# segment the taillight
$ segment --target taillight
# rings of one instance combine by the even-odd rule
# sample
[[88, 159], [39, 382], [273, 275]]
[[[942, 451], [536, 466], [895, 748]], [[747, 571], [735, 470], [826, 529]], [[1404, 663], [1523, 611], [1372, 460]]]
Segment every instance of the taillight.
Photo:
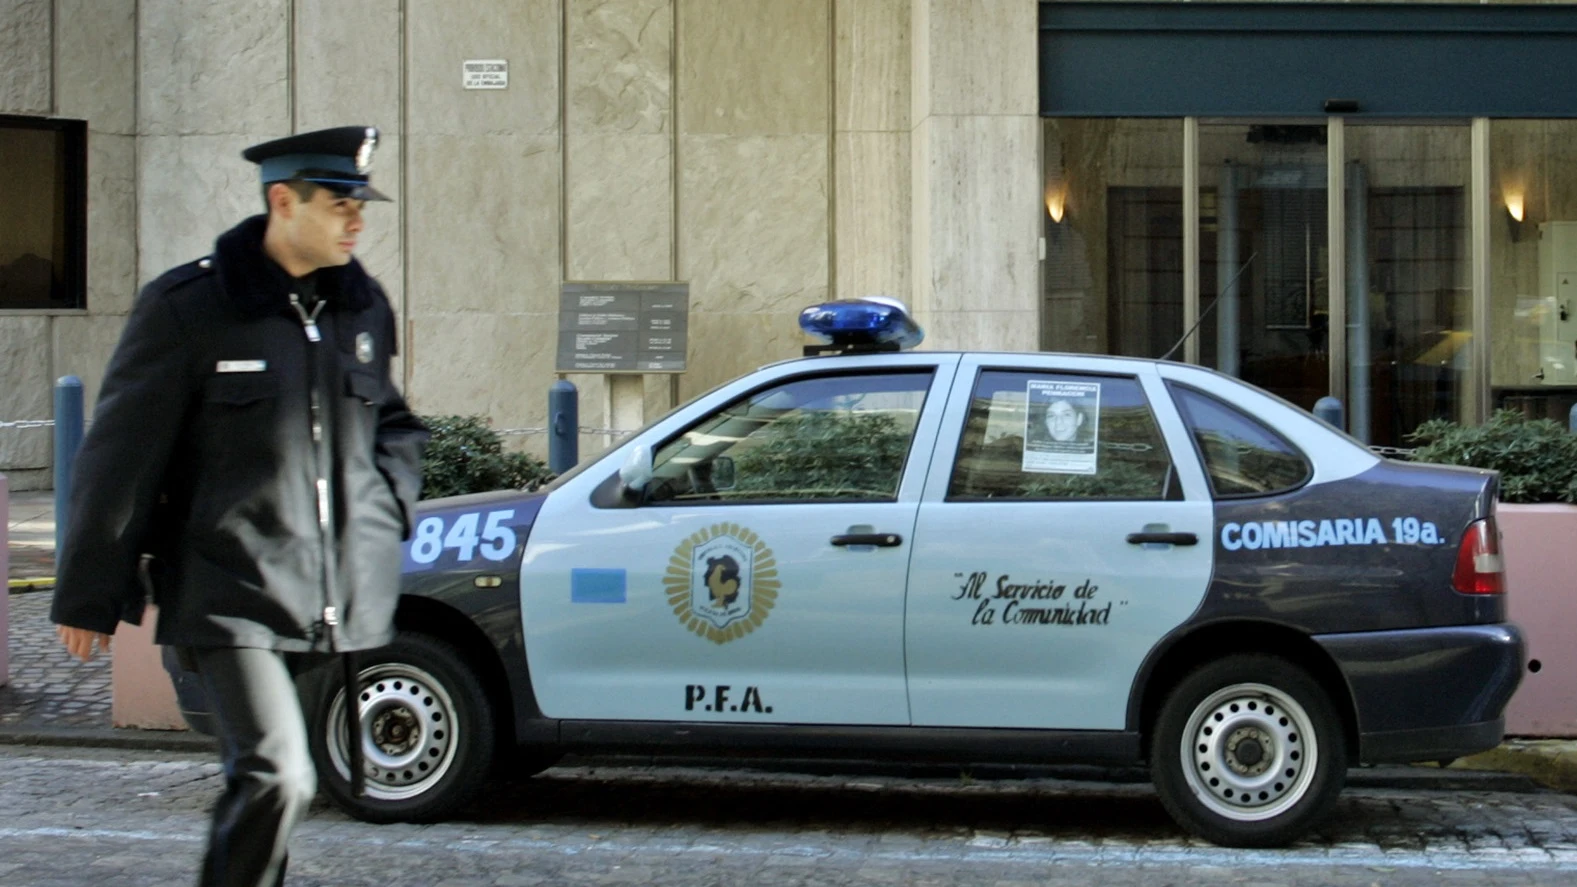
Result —
[[1500, 553], [1495, 518], [1491, 516], [1471, 523], [1465, 532], [1460, 545], [1453, 577], [1453, 587], [1460, 592], [1470, 594], [1500, 594], [1505, 592], [1503, 560]]

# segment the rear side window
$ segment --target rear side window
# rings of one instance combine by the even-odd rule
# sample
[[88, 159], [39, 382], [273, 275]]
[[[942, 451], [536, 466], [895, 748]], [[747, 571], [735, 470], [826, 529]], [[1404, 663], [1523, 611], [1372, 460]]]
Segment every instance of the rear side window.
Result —
[[1058, 373], [986, 371], [979, 375], [953, 470], [949, 499], [1072, 500], [1133, 500], [1174, 498], [1172, 463], [1141, 386], [1132, 378]]
[[1196, 389], [1168, 382], [1168, 386], [1201, 455], [1216, 497], [1260, 496], [1287, 491], [1301, 486], [1311, 475], [1310, 465], [1302, 453], [1268, 426], [1238, 409]]

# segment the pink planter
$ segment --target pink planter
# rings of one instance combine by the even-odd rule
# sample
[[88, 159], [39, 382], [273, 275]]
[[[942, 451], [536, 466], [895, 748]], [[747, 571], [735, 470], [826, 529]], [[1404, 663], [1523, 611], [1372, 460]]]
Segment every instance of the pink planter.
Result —
[[1528, 668], [1506, 711], [1507, 735], [1550, 737], [1577, 737], [1577, 506], [1561, 504], [1502, 504], [1497, 505], [1497, 517], [1506, 564], [1509, 618], [1523, 630], [1528, 646]]
[[152, 642], [158, 613], [151, 604], [147, 609], [141, 627], [123, 623], [118, 626], [112, 646], [112, 721], [114, 726], [159, 730], [187, 730], [179, 709], [171, 680], [163, 667], [161, 648]]

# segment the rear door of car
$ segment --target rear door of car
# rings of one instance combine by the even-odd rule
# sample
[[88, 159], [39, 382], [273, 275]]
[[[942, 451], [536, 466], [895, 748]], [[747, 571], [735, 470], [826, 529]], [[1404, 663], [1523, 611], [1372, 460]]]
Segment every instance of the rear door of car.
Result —
[[[554, 718], [893, 725], [909, 723], [903, 656], [903, 608], [915, 516], [958, 355], [896, 354], [808, 360], [772, 367], [724, 388], [652, 427], [550, 495], [532, 531], [522, 568], [522, 614], [533, 685], [543, 713]], [[611, 482], [628, 449], [638, 445], [651, 447], [655, 475], [644, 502], [621, 502], [611, 497]]]
[[1211, 575], [1213, 516], [1207, 484], [1178, 415], [1152, 363], [1063, 356], [979, 355], [961, 362], [919, 510], [909, 585], [905, 645], [914, 725], [1122, 730], [1133, 681], [1147, 653], [1163, 636], [1190, 617], [1205, 595]]

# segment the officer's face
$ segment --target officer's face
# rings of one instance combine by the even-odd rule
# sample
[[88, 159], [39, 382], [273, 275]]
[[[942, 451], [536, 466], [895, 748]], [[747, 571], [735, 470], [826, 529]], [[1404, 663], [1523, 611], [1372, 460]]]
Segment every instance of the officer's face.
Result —
[[363, 212], [365, 201], [342, 196], [325, 188], [316, 188], [309, 200], [301, 201], [292, 191], [290, 211], [284, 221], [287, 241], [299, 264], [316, 268], [345, 265], [349, 262], [363, 227]]

